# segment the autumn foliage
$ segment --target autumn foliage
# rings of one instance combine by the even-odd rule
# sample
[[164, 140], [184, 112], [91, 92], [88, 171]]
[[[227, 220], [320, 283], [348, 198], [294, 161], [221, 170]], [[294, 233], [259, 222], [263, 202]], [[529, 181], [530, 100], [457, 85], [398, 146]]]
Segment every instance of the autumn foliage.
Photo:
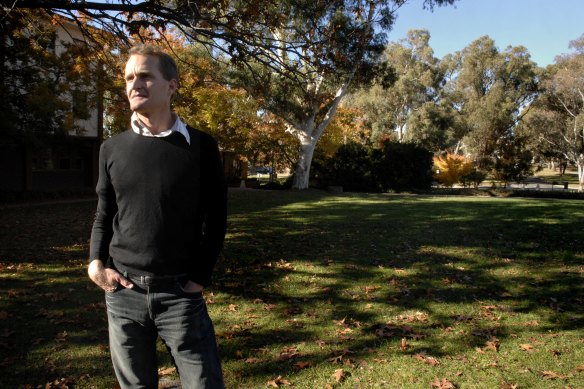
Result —
[[433, 177], [436, 181], [445, 186], [450, 187], [461, 180], [462, 177], [470, 173], [473, 169], [473, 163], [461, 155], [448, 153], [441, 156], [437, 156], [433, 158], [434, 168], [435, 173]]

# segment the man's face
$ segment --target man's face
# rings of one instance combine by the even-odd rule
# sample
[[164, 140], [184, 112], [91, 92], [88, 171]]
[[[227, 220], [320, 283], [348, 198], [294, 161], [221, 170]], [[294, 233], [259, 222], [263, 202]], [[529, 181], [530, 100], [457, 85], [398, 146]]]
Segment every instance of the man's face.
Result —
[[125, 69], [126, 92], [129, 101], [131, 110], [141, 114], [147, 115], [169, 109], [171, 97], [177, 88], [177, 81], [173, 79], [169, 81], [165, 80], [159, 69], [159, 60], [157, 57], [148, 55], [132, 55], [127, 62]]

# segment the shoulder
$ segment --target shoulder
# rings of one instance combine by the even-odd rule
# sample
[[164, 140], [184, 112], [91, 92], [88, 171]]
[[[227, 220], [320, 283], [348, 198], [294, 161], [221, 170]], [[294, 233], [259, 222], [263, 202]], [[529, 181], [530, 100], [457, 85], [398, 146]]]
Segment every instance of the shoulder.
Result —
[[116, 134], [109, 138], [108, 138], [102, 142], [101, 147], [102, 152], [110, 152], [115, 149], [124, 148], [125, 146], [131, 138], [132, 134], [132, 130], [127, 130], [121, 133]]
[[112, 136], [103, 141], [102, 146], [111, 146], [126, 142], [130, 139], [133, 133], [134, 132], [130, 129]]

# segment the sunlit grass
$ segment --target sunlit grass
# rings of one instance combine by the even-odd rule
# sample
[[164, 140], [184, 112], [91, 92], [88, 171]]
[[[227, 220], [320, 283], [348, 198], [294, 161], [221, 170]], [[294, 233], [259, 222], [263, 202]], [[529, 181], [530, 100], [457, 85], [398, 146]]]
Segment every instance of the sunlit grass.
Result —
[[[230, 193], [229, 235], [211, 287], [205, 294], [216, 328], [228, 388], [258, 388], [289, 383], [295, 388], [356, 387], [421, 388], [444, 379], [460, 387], [542, 387], [559, 388], [584, 386], [584, 297], [582, 280], [584, 272], [584, 208], [581, 201], [345, 194], [335, 196], [320, 192], [241, 191]], [[0, 240], [1, 268], [0, 323], [5, 327], [1, 359], [3, 382], [7, 387], [40, 386], [64, 377], [77, 387], [111, 388], [115, 382], [108, 355], [106, 321], [102, 294], [87, 280], [85, 254], [95, 203], [30, 207], [5, 210]], [[161, 367], [172, 366], [163, 346], [159, 345]]]

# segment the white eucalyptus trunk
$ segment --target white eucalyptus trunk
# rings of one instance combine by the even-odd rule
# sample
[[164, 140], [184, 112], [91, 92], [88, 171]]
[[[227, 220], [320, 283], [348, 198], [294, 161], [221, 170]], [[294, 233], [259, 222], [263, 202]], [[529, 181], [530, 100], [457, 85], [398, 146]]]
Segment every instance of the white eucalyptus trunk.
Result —
[[580, 155], [580, 157], [577, 164], [578, 174], [579, 186], [578, 191], [580, 192], [584, 192], [584, 155]]
[[298, 160], [295, 171], [295, 175], [293, 185], [293, 189], [305, 189], [309, 188], [310, 170], [316, 144], [316, 140], [309, 136], [305, 135], [303, 136], [299, 136], [300, 140], [300, 146], [298, 156]]

